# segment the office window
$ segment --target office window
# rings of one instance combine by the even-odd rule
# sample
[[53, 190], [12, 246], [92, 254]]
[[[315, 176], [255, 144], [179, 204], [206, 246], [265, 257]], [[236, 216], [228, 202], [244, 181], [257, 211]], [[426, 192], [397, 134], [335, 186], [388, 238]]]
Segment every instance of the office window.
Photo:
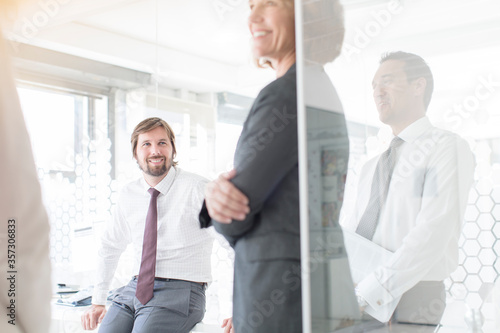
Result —
[[112, 204], [113, 184], [110, 176], [111, 164], [111, 141], [108, 135], [108, 120], [107, 98], [103, 96], [98, 97], [47, 89], [21, 86], [18, 90], [28, 130], [31, 138], [36, 165], [42, 188], [44, 202], [47, 209], [51, 226], [51, 260], [56, 265], [66, 265], [83, 258], [75, 257], [75, 245], [73, 241], [76, 235], [92, 228], [93, 222], [107, 219]]

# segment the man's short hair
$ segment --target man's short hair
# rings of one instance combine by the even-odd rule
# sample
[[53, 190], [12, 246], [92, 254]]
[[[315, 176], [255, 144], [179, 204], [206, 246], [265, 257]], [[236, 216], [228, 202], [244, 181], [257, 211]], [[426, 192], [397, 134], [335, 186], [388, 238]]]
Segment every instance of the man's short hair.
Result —
[[423, 58], [419, 56], [414, 54], [401, 51], [395, 52], [390, 52], [383, 54], [380, 60], [379, 64], [389, 60], [399, 60], [405, 62], [404, 70], [407, 76], [408, 82], [410, 82], [422, 77], [426, 80], [426, 86], [424, 94], [424, 103], [426, 110], [430, 103], [434, 87], [434, 82], [432, 73], [428, 65]]
[[137, 157], [136, 152], [138, 143], [138, 139], [139, 135], [148, 132], [157, 128], [158, 127], [163, 127], [167, 133], [172, 146], [172, 163], [173, 167], [177, 165], [177, 161], [173, 161], [176, 155], [175, 139], [175, 135], [171, 127], [163, 119], [156, 117], [152, 117], [146, 119], [142, 121], [135, 127], [133, 132], [131, 136], [131, 140], [132, 152], [135, 159]]

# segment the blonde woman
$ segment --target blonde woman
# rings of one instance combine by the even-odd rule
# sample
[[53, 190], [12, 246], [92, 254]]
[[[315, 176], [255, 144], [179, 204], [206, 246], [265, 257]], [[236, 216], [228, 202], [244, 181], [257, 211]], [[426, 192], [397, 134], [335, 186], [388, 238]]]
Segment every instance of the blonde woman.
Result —
[[[276, 72], [276, 79], [262, 90], [257, 97], [245, 122], [236, 150], [234, 159], [235, 171], [210, 183], [205, 190], [205, 204], [200, 214], [200, 221], [203, 228], [213, 224], [216, 230], [225, 236], [235, 251], [235, 263], [233, 305], [233, 322], [224, 322], [225, 332], [245, 333], [250, 332], [302, 332], [299, 198], [297, 117], [295, 21], [293, 0], [249, 0], [250, 12], [248, 24], [252, 37], [252, 50], [260, 65], [269, 66]], [[336, 9], [336, 18], [329, 18], [335, 22], [333, 32], [329, 30], [324, 41], [317, 44], [318, 38], [307, 41], [306, 59], [310, 62], [323, 64], [334, 59], [338, 56], [344, 33], [341, 17], [342, 10], [337, 1], [311, 1], [311, 8], [306, 8], [312, 17], [325, 11], [318, 5]], [[306, 27], [311, 36], [317, 36], [314, 31]], [[340, 127], [346, 125], [342, 114]], [[321, 26], [331, 28], [330, 23]], [[316, 32], [325, 32], [321, 28]]]

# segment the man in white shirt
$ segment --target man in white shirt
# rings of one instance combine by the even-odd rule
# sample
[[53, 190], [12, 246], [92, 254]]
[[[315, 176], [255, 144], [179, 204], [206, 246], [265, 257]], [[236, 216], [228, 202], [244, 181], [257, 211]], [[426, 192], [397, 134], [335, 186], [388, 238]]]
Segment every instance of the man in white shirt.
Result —
[[[133, 155], [143, 173], [143, 177], [125, 186], [121, 192], [112, 218], [105, 231], [99, 252], [98, 275], [93, 294], [92, 306], [82, 317], [82, 326], [86, 329], [95, 329], [100, 322], [100, 332], [115, 332], [119, 333], [164, 331], [173, 332], [188, 332], [203, 318], [205, 310], [205, 284], [211, 280], [211, 267], [210, 259], [213, 242], [213, 238], [206, 229], [199, 229], [198, 217], [204, 198], [203, 192], [206, 179], [179, 169], [174, 161], [176, 153], [174, 133], [168, 124], [160, 118], [149, 118], [136, 125], [131, 139]], [[151, 295], [145, 298], [139, 295], [138, 285], [141, 281], [145, 261], [149, 259], [142, 256], [151, 241], [146, 239], [148, 221], [153, 205], [157, 219], [157, 235], [155, 274], [151, 273]], [[110, 284], [120, 256], [130, 242], [133, 246], [135, 275], [129, 284], [119, 289], [107, 313], [105, 304]], [[152, 204], [153, 196], [151, 187], [157, 191], [156, 205]]]
[[426, 111], [431, 99], [433, 88], [433, 78], [429, 67], [420, 56], [403, 52], [393, 52], [383, 56], [372, 83], [374, 100], [378, 110], [380, 120], [391, 127], [393, 134], [399, 142], [389, 155], [392, 159], [392, 176], [382, 182], [374, 180], [380, 171], [384, 153], [367, 162], [360, 173], [354, 212], [349, 213], [344, 228], [353, 230], [393, 253], [391, 260], [380, 266], [356, 285], [356, 293], [361, 307], [377, 311], [401, 297], [392, 319], [401, 322], [428, 324], [438, 324], [445, 309], [445, 291], [443, 282], [458, 266], [458, 243], [469, 190], [473, 180], [474, 160], [467, 143], [456, 134], [433, 127], [426, 116]]

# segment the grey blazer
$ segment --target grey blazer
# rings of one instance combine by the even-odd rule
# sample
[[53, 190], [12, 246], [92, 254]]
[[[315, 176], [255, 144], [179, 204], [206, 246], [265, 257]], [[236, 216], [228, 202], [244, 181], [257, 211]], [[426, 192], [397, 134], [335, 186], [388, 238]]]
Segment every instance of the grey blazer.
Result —
[[300, 263], [299, 193], [298, 174], [297, 108], [296, 95], [296, 72], [294, 64], [285, 75], [272, 82], [261, 91], [255, 101], [245, 122], [235, 153], [234, 164], [237, 174], [231, 181], [250, 199], [250, 212], [244, 221], [234, 221], [230, 224], [222, 224], [210, 219], [204, 205], [200, 214], [200, 221], [202, 228], [213, 224], [216, 230], [224, 236], [235, 250], [235, 262], [233, 304], [233, 322], [237, 333], [258, 332], [285, 332], [290, 333], [302, 331]]

